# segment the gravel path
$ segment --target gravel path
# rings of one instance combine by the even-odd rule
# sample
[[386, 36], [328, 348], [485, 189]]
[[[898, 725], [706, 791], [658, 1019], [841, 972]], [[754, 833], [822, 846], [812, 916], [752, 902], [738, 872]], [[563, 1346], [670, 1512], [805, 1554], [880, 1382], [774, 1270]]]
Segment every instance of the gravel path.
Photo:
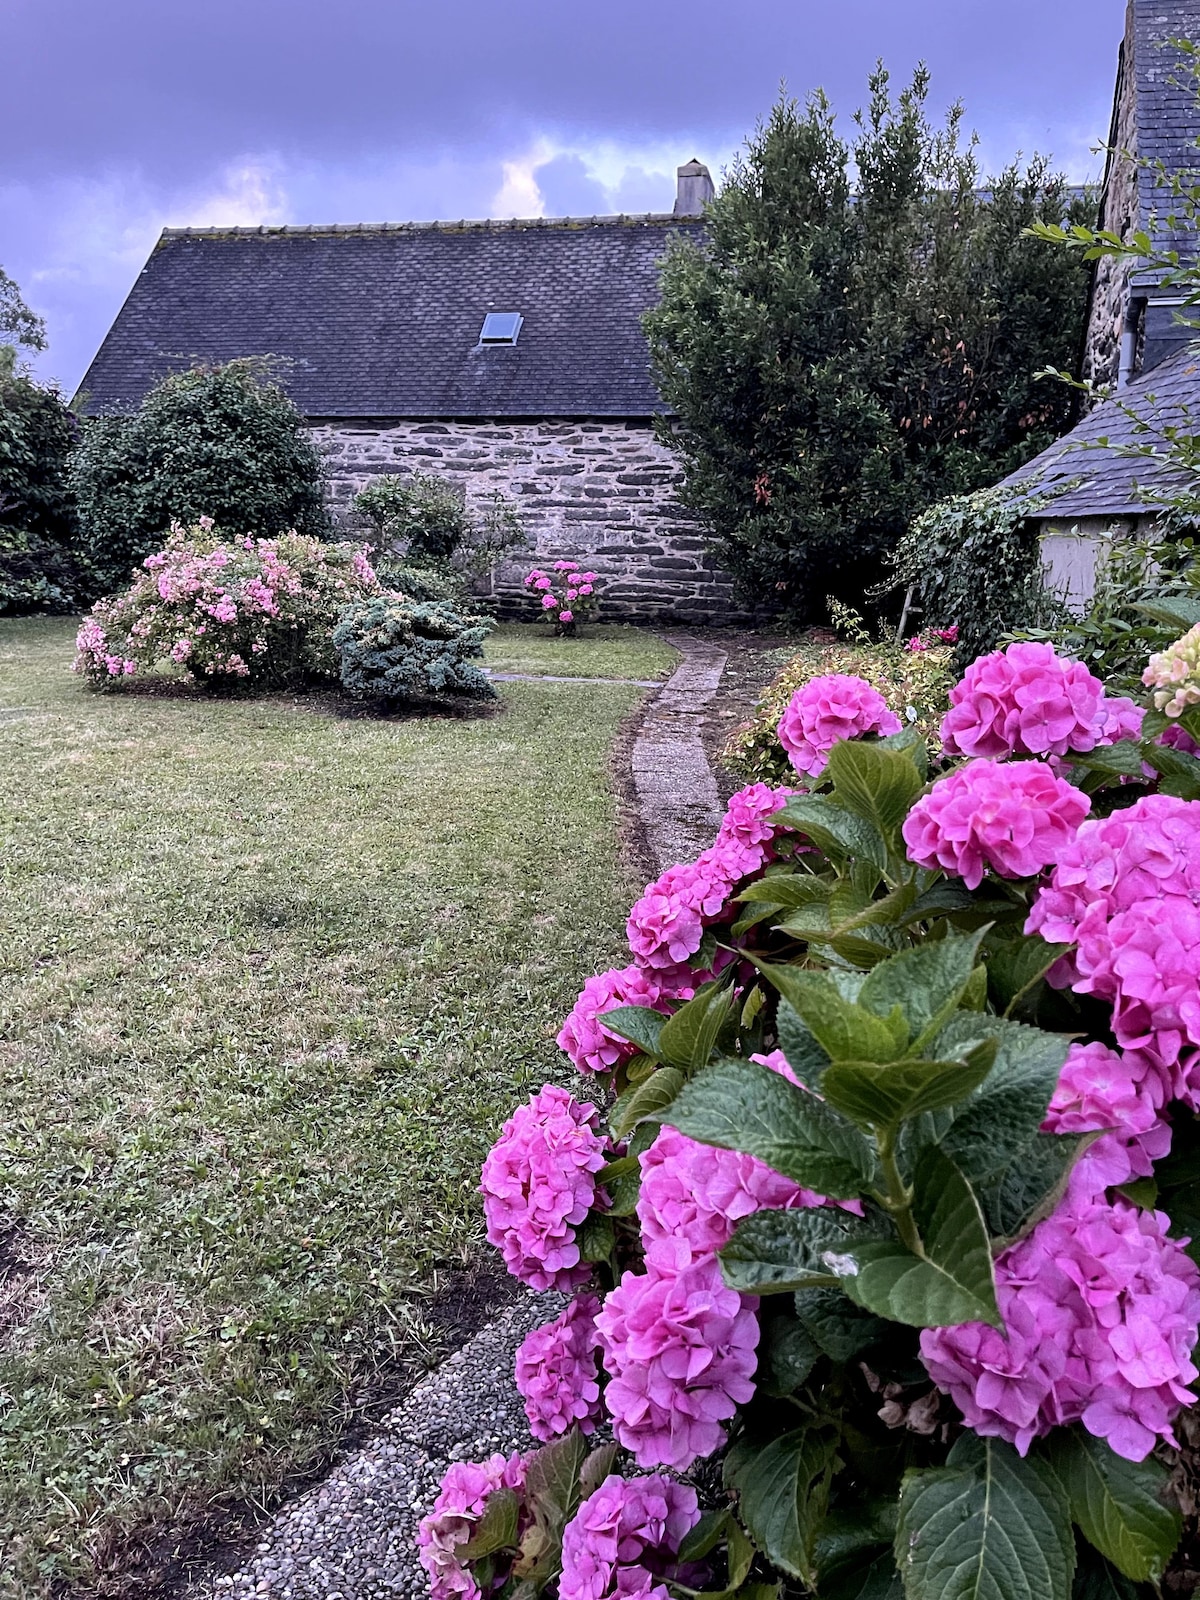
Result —
[[[415, 1557], [415, 1531], [449, 1462], [532, 1447], [512, 1375], [515, 1350], [529, 1329], [559, 1313], [563, 1296], [529, 1294], [522, 1297], [418, 1385], [366, 1443], [343, 1458], [324, 1479], [284, 1506], [261, 1531], [257, 1547], [236, 1573], [193, 1580], [185, 1592], [189, 1600], [389, 1600], [426, 1594], [425, 1576]], [[720, 649], [682, 634], [665, 634], [684, 659], [650, 703], [633, 747], [632, 765], [639, 812], [658, 869], [695, 855], [711, 841], [720, 819], [718, 791], [699, 736], [705, 712], [718, 688], [726, 657]]]

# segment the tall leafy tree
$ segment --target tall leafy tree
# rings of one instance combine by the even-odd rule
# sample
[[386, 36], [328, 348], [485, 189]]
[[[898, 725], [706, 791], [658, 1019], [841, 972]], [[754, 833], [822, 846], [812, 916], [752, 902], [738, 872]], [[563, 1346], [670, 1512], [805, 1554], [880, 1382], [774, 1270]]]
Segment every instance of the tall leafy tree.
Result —
[[684, 463], [686, 500], [700, 515], [746, 598], [804, 617], [821, 614], [828, 593], [860, 600], [911, 519], [939, 497], [990, 482], [1044, 447], [1071, 420], [1071, 397], [1033, 378], [1048, 363], [1073, 361], [1085, 309], [1087, 274], [1078, 263], [1024, 233], [1034, 222], [1089, 215], [1089, 205], [1037, 158], [985, 182], [958, 106], [936, 127], [927, 114], [928, 77], [923, 69], [896, 95], [881, 65], [848, 141], [839, 136], [830, 103], [818, 93], [804, 106], [782, 96], [735, 161], [709, 211], [703, 240], [674, 240], [663, 266], [661, 303], [645, 318], [656, 375], [671, 417], [660, 426]]
[[46, 334], [43, 320], [26, 305], [15, 281], [0, 266], [0, 343], [40, 351], [46, 349]]

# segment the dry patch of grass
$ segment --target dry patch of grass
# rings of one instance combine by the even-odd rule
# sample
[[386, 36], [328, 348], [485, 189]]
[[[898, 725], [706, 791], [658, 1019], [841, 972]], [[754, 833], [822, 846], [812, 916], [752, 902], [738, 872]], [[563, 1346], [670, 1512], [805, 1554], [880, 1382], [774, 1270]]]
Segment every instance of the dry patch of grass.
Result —
[[[119, 1592], [143, 1542], [243, 1496], [266, 1498], [287, 1475], [316, 1463], [373, 1382], [434, 1355], [430, 1295], [478, 1246], [477, 1169], [513, 1101], [563, 1068], [552, 1038], [584, 975], [610, 962], [631, 888], [621, 870], [606, 762], [610, 740], [638, 691], [614, 686], [510, 684], [498, 715], [460, 720], [340, 720], [308, 701], [93, 696], [68, 674], [72, 628], [58, 621], [0, 622], [0, 1234], [15, 1239], [4, 1293], [11, 1339], [0, 1342], [0, 1595], [33, 1597], [65, 1579]], [[643, 677], [670, 665], [659, 642], [624, 631], [569, 645], [581, 675]], [[559, 671], [558, 647], [524, 633], [511, 640], [522, 670]]]

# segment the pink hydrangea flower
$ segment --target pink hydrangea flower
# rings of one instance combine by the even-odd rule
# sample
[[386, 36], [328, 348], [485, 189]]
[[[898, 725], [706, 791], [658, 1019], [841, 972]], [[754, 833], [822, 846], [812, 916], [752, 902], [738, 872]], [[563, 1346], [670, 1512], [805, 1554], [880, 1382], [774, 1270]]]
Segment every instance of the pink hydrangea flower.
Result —
[[544, 610], [550, 610], [555, 608], [558, 603], [552, 594], [548, 593], [543, 595], [541, 603]]
[[601, 1410], [598, 1376], [598, 1339], [593, 1322], [600, 1309], [600, 1300], [595, 1295], [582, 1295], [572, 1299], [560, 1317], [529, 1332], [516, 1351], [515, 1380], [534, 1437], [547, 1442], [578, 1425], [585, 1435], [593, 1432]]
[[1153, 794], [1108, 817], [1084, 823], [1069, 846], [1060, 855], [1048, 884], [1037, 895], [1025, 931], [1076, 947], [1050, 971], [1051, 980], [1105, 1000], [1113, 1006], [1113, 1033], [1123, 1050], [1147, 1050], [1172, 1073], [1173, 1096], [1200, 1106], [1200, 1076], [1195, 1065], [1200, 1045], [1200, 803]]
[[589, 978], [557, 1037], [557, 1042], [580, 1072], [606, 1073], [630, 1058], [638, 1051], [634, 1044], [610, 1032], [603, 1026], [602, 1017], [605, 1012], [624, 1006], [658, 1007], [664, 991], [658, 974], [634, 964]]
[[469, 1541], [485, 1511], [490, 1495], [501, 1486], [518, 1491], [523, 1489], [527, 1460], [515, 1454], [507, 1458], [496, 1453], [483, 1463], [455, 1462], [445, 1474], [431, 1512], [421, 1520], [417, 1533], [418, 1558], [429, 1577], [430, 1600], [479, 1600], [480, 1590], [471, 1573], [458, 1557], [457, 1550]]
[[901, 723], [878, 692], [862, 677], [843, 674], [829, 674], [812, 679], [793, 694], [778, 726], [779, 737], [793, 767], [799, 773], [817, 777], [824, 769], [830, 751], [839, 740], [858, 738], [872, 734], [887, 736], [901, 731]]
[[564, 1530], [559, 1600], [632, 1600], [633, 1596], [662, 1599], [669, 1591], [655, 1579], [690, 1577], [680, 1571], [677, 1556], [684, 1538], [701, 1519], [695, 1490], [659, 1474], [625, 1480], [613, 1474], [586, 1499]]
[[1167, 1237], [1168, 1217], [1141, 1210], [1118, 1197], [1110, 1203], [1102, 1190], [1085, 1196], [1073, 1191], [1051, 1216], [996, 1259], [997, 1293], [1006, 1333], [978, 1323], [922, 1331], [921, 1356], [935, 1383], [955, 1399], [968, 1425], [978, 1433], [1006, 1438], [1024, 1455], [1033, 1439], [1056, 1427], [1077, 1421], [1128, 1460], [1143, 1460], [1160, 1438], [1173, 1443], [1173, 1417], [1196, 1398], [1188, 1387], [1198, 1375], [1190, 1359], [1200, 1325], [1200, 1273], [1180, 1244]]
[[725, 1422], [753, 1395], [758, 1337], [757, 1301], [726, 1287], [716, 1258], [694, 1259], [685, 1240], [660, 1240], [644, 1274], [626, 1273], [596, 1319], [604, 1366], [610, 1377], [604, 1399], [618, 1440], [641, 1466], [669, 1466], [681, 1471], [720, 1448], [725, 1441]]
[[708, 848], [694, 863], [672, 866], [646, 888], [630, 912], [626, 927], [630, 949], [639, 963], [652, 968], [672, 968], [684, 963], [699, 950], [705, 926], [725, 914], [733, 887], [730, 866], [716, 846]]
[[712, 850], [714, 856], [732, 881], [759, 871], [773, 857], [772, 844], [779, 828], [773, 819], [796, 791], [788, 787], [774, 788], [764, 783], [753, 783], [736, 792], [730, 799]]
[[1116, 1129], [1132, 1134], [1144, 1134], [1157, 1125], [1160, 1111], [1170, 1097], [1170, 1078], [1154, 1056], [1140, 1051], [1115, 1052], [1102, 1043], [1072, 1043], [1042, 1129], [1057, 1135]]
[[695, 1258], [712, 1255], [728, 1243], [739, 1220], [761, 1209], [783, 1210], [825, 1205], [825, 1198], [792, 1182], [753, 1156], [704, 1145], [667, 1126], [639, 1158], [642, 1174], [637, 1213], [648, 1257], [653, 1254], [659, 1241], [683, 1238]]
[[1103, 684], [1082, 664], [1060, 658], [1049, 644], [1023, 642], [978, 658], [950, 693], [951, 708], [941, 724], [942, 741], [948, 754], [1004, 759], [1015, 754], [1040, 755], [1090, 751], [1098, 741], [1098, 726], [1103, 729]]
[[481, 1181], [488, 1241], [501, 1250], [510, 1273], [533, 1288], [570, 1290], [588, 1279], [591, 1268], [581, 1260], [574, 1232], [597, 1200], [596, 1173], [607, 1160], [604, 1143], [597, 1131], [598, 1113], [594, 1105], [577, 1103], [565, 1090], [548, 1084], [504, 1124], [503, 1132], [484, 1163]]
[[559, 621], [562, 623], [570, 623], [573, 619], [573, 614], [568, 608], [559, 612]]
[[910, 860], [927, 868], [938, 866], [962, 878], [970, 889], [978, 886], [987, 868], [1007, 878], [1031, 877], [1053, 862], [1074, 836], [1090, 807], [1088, 798], [1039, 762], [1002, 763], [976, 759], [941, 780], [911, 808], [902, 829]]
[[1107, 697], [1101, 702], [1095, 727], [1097, 746], [1110, 745], [1120, 740], [1140, 738], [1145, 712], [1143, 708], [1127, 697]]

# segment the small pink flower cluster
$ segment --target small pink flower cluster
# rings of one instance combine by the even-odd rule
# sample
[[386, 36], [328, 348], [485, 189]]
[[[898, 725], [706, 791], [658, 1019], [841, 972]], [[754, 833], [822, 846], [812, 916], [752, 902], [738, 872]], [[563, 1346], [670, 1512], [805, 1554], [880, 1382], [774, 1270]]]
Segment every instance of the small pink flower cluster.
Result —
[[1025, 1454], [1031, 1441], [1056, 1426], [1078, 1421], [1127, 1460], [1143, 1460], [1160, 1438], [1173, 1442], [1172, 1418], [1196, 1399], [1187, 1386], [1198, 1376], [1190, 1358], [1200, 1321], [1200, 1273], [1180, 1244], [1166, 1237], [1169, 1220], [1164, 1213], [1143, 1211], [1118, 1196], [1109, 1202], [1102, 1183], [1112, 1175], [1101, 1169], [1089, 1189], [1082, 1181], [1093, 1158], [1088, 1155], [1067, 1199], [1025, 1238], [996, 1258], [997, 1293], [1006, 1333], [979, 1323], [922, 1331], [921, 1356], [936, 1384], [954, 1397], [968, 1425], [979, 1434], [1003, 1437]]
[[726, 1423], [753, 1394], [758, 1342], [757, 1301], [725, 1286], [716, 1256], [695, 1256], [683, 1236], [659, 1239], [647, 1254], [645, 1273], [626, 1272], [595, 1320], [608, 1379], [604, 1402], [614, 1421], [615, 1436], [641, 1466], [666, 1465], [682, 1471], [724, 1445]]
[[535, 1289], [574, 1289], [586, 1281], [592, 1269], [581, 1259], [575, 1231], [598, 1199], [595, 1175], [607, 1160], [605, 1143], [597, 1131], [598, 1113], [594, 1105], [577, 1103], [563, 1088], [547, 1085], [509, 1119], [483, 1165], [481, 1181], [488, 1241], [501, 1250], [510, 1273]]
[[826, 1198], [800, 1186], [752, 1156], [702, 1144], [670, 1127], [664, 1127], [648, 1150], [639, 1157], [642, 1176], [637, 1213], [648, 1257], [652, 1257], [657, 1240], [686, 1239], [693, 1256], [713, 1255], [728, 1243], [739, 1220], [761, 1209], [784, 1210], [826, 1205]]
[[[599, 580], [597, 573], [581, 571], [577, 562], [561, 560], [553, 563], [553, 577], [543, 569], [534, 568], [525, 576], [524, 585], [540, 597], [543, 610], [549, 613], [554, 612], [559, 625], [566, 627], [582, 619], [583, 613], [593, 611], [595, 588]], [[555, 593], [555, 589], [563, 589], [566, 598], [560, 599]]]
[[817, 777], [824, 770], [831, 750], [838, 741], [873, 735], [887, 736], [899, 732], [902, 725], [878, 692], [863, 678], [845, 674], [829, 674], [811, 679], [793, 695], [778, 725], [778, 735], [793, 767], [799, 773]]
[[945, 628], [930, 628], [909, 638], [904, 646], [907, 651], [913, 653], [923, 653], [939, 644], [956, 644], [958, 639], [958, 628], [956, 624]]
[[603, 1013], [620, 1007], [637, 1006], [662, 1009], [659, 1003], [665, 999], [688, 999], [695, 990], [689, 982], [675, 982], [662, 972], [632, 964], [621, 969], [613, 969], [588, 979], [578, 999], [557, 1037], [557, 1043], [580, 1072], [607, 1073], [631, 1058], [638, 1047], [608, 1030], [602, 1024]]
[[1135, 718], [1140, 728], [1138, 709], [1129, 700], [1106, 700], [1102, 683], [1081, 663], [1060, 658], [1049, 644], [1024, 642], [976, 659], [950, 694], [951, 708], [942, 722], [942, 740], [948, 754], [1000, 759], [1016, 755], [1046, 756], [1088, 751], [1127, 734]]
[[593, 1322], [601, 1307], [597, 1296], [584, 1294], [573, 1298], [559, 1317], [530, 1331], [517, 1350], [515, 1369], [516, 1384], [534, 1437], [547, 1442], [577, 1425], [585, 1435], [593, 1432], [601, 1410], [598, 1377], [598, 1341]]
[[99, 603], [79, 631], [74, 669], [97, 685], [165, 660], [183, 668], [187, 679], [335, 677], [339, 666], [330, 638], [340, 615], [350, 601], [382, 591], [365, 551], [290, 533], [275, 539], [223, 539], [209, 518], [201, 518], [193, 528], [173, 527], [164, 549], [147, 557], [126, 594]]
[[1112, 1003], [1112, 1031], [1124, 1050], [1148, 1050], [1172, 1075], [1172, 1095], [1200, 1110], [1200, 1074], [1194, 1071], [1200, 1046], [1200, 803], [1154, 794], [1108, 817], [1085, 823], [1059, 858], [1049, 882], [1033, 905], [1025, 930], [1052, 941], [1076, 946], [1052, 971], [1052, 980]]
[[639, 966], [673, 974], [699, 950], [705, 929], [726, 916], [736, 885], [771, 859], [771, 842], [779, 828], [770, 819], [783, 807], [792, 791], [755, 783], [732, 796], [716, 840], [695, 862], [673, 866], [648, 886], [631, 909], [626, 928], [630, 948]]
[[[482, 1463], [453, 1463], [444, 1476], [432, 1510], [420, 1523], [417, 1536], [418, 1558], [429, 1577], [430, 1600], [480, 1600], [480, 1588], [456, 1552], [470, 1540], [484, 1514], [491, 1494], [501, 1487], [520, 1492], [524, 1486], [527, 1461], [516, 1453], [508, 1458], [497, 1453]], [[509, 1574], [500, 1573], [491, 1588], [498, 1588]]]
[[632, 1479], [610, 1476], [584, 1502], [564, 1530], [559, 1600], [669, 1600], [663, 1578], [686, 1580], [699, 1574], [684, 1573], [678, 1566], [678, 1552], [685, 1537], [700, 1520], [696, 1490], [657, 1474]]
[[1071, 841], [1091, 806], [1087, 797], [1040, 762], [1001, 763], [978, 758], [940, 780], [909, 812], [902, 829], [910, 861], [928, 868], [940, 867], [962, 878], [970, 889], [977, 888], [987, 868], [1006, 878], [1031, 877], [1056, 860]]

